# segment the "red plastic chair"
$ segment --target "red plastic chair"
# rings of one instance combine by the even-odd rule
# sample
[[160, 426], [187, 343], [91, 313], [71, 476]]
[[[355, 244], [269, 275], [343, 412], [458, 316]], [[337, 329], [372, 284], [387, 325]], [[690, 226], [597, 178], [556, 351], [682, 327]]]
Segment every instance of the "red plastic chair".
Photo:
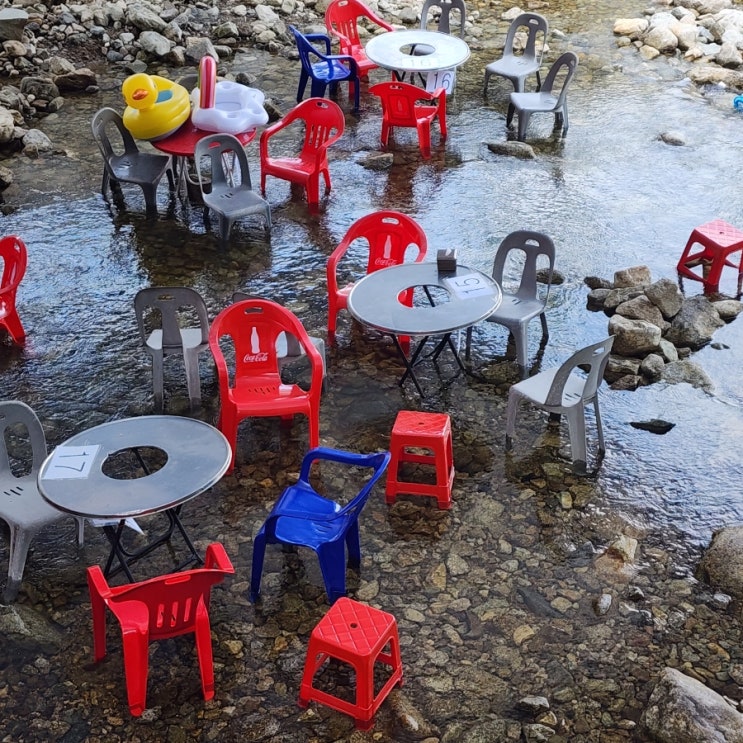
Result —
[[[331, 190], [331, 184], [328, 165], [327, 150], [343, 133], [345, 124], [344, 114], [337, 104], [326, 99], [310, 98], [300, 103], [280, 120], [263, 131], [260, 138], [261, 180], [261, 190], [265, 196], [266, 175], [270, 175], [305, 186], [309, 207], [316, 207], [319, 202], [319, 180], [321, 173], [324, 178], [327, 192]], [[296, 156], [280, 157], [269, 157], [269, 140], [278, 133], [295, 122], [300, 122], [304, 127], [304, 140], [300, 151]]]
[[[328, 332], [331, 336], [335, 333], [338, 312], [347, 308], [348, 297], [354, 285], [350, 283], [341, 287], [338, 278], [338, 264], [354, 242], [358, 240], [366, 240], [369, 250], [366, 273], [368, 274], [380, 269], [403, 263], [409, 247], [416, 251], [414, 262], [420, 262], [424, 259], [427, 249], [427, 238], [421, 226], [409, 216], [395, 211], [379, 211], [360, 218], [350, 227], [340, 243], [329, 257], [326, 266], [329, 308], [328, 313]], [[404, 300], [409, 307], [412, 301], [412, 292], [406, 292]]]
[[359, 19], [366, 19], [375, 25], [389, 31], [394, 31], [393, 26], [379, 17], [367, 6], [359, 0], [332, 0], [325, 11], [325, 22], [328, 32], [339, 40], [340, 53], [351, 56], [356, 61], [359, 77], [368, 76], [368, 71], [377, 67], [367, 56], [359, 36], [358, 23]]
[[[310, 448], [319, 446], [319, 417], [324, 365], [323, 360], [298, 318], [286, 308], [268, 300], [250, 299], [229, 305], [215, 318], [210, 329], [209, 344], [216, 363], [219, 385], [221, 406], [218, 426], [231, 444], [232, 458], [228, 472], [234, 468], [238, 423], [246, 417], [277, 416], [288, 418], [297, 413], [308, 416]], [[281, 333], [291, 334], [299, 341], [311, 365], [311, 379], [308, 391], [295, 384], [286, 384], [281, 380], [276, 342]], [[228, 336], [231, 340], [234, 350], [233, 368], [229, 370], [227, 359], [223, 350], [223, 339]]]
[[22, 325], [16, 309], [16, 294], [18, 286], [25, 273], [27, 265], [27, 250], [25, 244], [19, 237], [11, 235], [0, 238], [0, 257], [3, 263], [3, 270], [0, 279], [0, 327], [5, 327], [13, 341], [17, 344], [22, 344], [25, 338], [25, 331]]
[[148, 670], [148, 647], [150, 641], [165, 639], [194, 632], [204, 698], [209, 701], [214, 695], [214, 677], [209, 617], [208, 613], [211, 587], [223, 580], [225, 576], [235, 572], [222, 544], [214, 543], [207, 547], [204, 568], [161, 576], [144, 582], [114, 587], [109, 586], [99, 566], [88, 567], [87, 573], [93, 619], [94, 655], [96, 663], [106, 656], [106, 605], [112, 611], [121, 625], [124, 663], [129, 707], [133, 716], [140, 716], [145, 708]]
[[[431, 150], [431, 139], [430, 130], [432, 121], [438, 117], [441, 139], [445, 140], [447, 135], [446, 120], [446, 93], [442, 87], [430, 94], [416, 86], [402, 82], [389, 81], [376, 84], [368, 90], [381, 99], [383, 114], [381, 137], [382, 145], [386, 148], [390, 132], [393, 127], [413, 127], [417, 129], [420, 147], [424, 158], [430, 158]], [[431, 103], [420, 103], [422, 99]]]

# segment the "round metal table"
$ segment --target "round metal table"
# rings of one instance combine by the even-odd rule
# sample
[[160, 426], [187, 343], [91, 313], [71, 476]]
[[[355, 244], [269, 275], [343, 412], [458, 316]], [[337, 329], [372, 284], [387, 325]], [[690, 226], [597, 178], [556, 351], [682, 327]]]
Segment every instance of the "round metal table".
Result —
[[[473, 325], [489, 316], [500, 304], [502, 297], [501, 289], [492, 278], [476, 270], [458, 264], [453, 272], [440, 272], [435, 262], [407, 263], [382, 269], [366, 275], [354, 285], [348, 298], [348, 310], [353, 317], [363, 324], [392, 336], [406, 369], [400, 381], [401, 386], [409, 375], [422, 397], [423, 392], [414, 372], [413, 368], [430, 336], [444, 336], [430, 356], [435, 360], [446, 345], [450, 348], [459, 367], [464, 370], [459, 354], [451, 340], [453, 332]], [[423, 287], [430, 304], [409, 307], [399, 301], [399, 295], [412, 287]], [[424, 336], [409, 359], [399, 341], [399, 336]], [[431, 286], [446, 290], [448, 301], [436, 304], [430, 292]]]
[[[365, 51], [370, 60], [379, 66], [394, 71], [416, 72], [423, 73], [454, 68], [463, 64], [470, 57], [470, 50], [466, 42], [455, 36], [433, 31], [418, 29], [386, 32], [372, 37], [365, 45]], [[411, 53], [414, 47], [416, 54]]]
[[[227, 440], [219, 430], [202, 421], [180, 416], [155, 415], [114, 420], [78, 433], [56, 448], [44, 461], [38, 474], [38, 488], [45, 500], [58, 509], [77, 516], [108, 521], [104, 528], [113, 548], [104, 572], [112, 574], [122, 569], [132, 581], [128, 566], [171, 538], [174, 529], [178, 529], [192, 552], [189, 561], [200, 560], [179, 519], [179, 507], [217, 483], [228, 469], [232, 451]], [[140, 550], [128, 552], [121, 546], [121, 536], [126, 519], [164, 511], [171, 522], [169, 529]], [[108, 458], [119, 452], [134, 452], [145, 476], [129, 479], [120, 479], [104, 474], [103, 467]], [[161, 450], [167, 458], [163, 466], [150, 473], [140, 452], [147, 448]], [[111, 571], [113, 559], [118, 559], [120, 566]]]

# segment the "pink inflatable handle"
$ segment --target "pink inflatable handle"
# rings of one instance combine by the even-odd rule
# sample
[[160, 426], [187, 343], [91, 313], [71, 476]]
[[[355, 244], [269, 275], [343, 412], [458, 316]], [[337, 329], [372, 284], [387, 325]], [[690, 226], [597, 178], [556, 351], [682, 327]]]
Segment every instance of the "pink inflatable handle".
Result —
[[199, 74], [200, 102], [201, 109], [208, 109], [215, 107], [217, 68], [216, 61], [210, 56], [206, 55], [200, 59]]

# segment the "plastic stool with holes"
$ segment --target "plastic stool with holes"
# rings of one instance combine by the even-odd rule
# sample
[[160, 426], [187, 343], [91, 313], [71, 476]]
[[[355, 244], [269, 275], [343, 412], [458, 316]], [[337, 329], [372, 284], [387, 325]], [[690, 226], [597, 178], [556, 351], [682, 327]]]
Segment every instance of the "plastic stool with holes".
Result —
[[[453, 463], [451, 422], [448, 414], [404, 411], [399, 411], [392, 430], [390, 442], [391, 460], [388, 470], [386, 489], [386, 504], [394, 504], [397, 494], [407, 494], [431, 496], [437, 499], [439, 509], [449, 509], [451, 505], [451, 492], [455, 473]], [[401, 463], [414, 463], [435, 466], [435, 484], [412, 482], [401, 480], [398, 471]], [[408, 449], [428, 449], [430, 454], [415, 453]]]
[[[357, 728], [368, 731], [373, 725], [373, 717], [381, 704], [395, 685], [402, 685], [402, 667], [396, 619], [391, 614], [341, 596], [311, 632], [299, 697], [300, 706], [305, 707], [313, 700], [353, 717]], [[314, 686], [316, 674], [330, 658], [352, 665], [355, 673], [356, 687], [355, 702], [347, 701]], [[391, 667], [391, 673], [375, 696], [375, 666], [379, 662]]]
[[[677, 272], [683, 276], [703, 282], [706, 287], [716, 289], [719, 284], [722, 270], [725, 266], [738, 267], [739, 277], [743, 271], [743, 232], [735, 227], [720, 219], [703, 224], [693, 230], [677, 265]], [[737, 264], [728, 260], [728, 256], [741, 250], [740, 260]], [[696, 272], [691, 269], [702, 265], [702, 273]], [[701, 245], [703, 249], [692, 252], [694, 245]]]

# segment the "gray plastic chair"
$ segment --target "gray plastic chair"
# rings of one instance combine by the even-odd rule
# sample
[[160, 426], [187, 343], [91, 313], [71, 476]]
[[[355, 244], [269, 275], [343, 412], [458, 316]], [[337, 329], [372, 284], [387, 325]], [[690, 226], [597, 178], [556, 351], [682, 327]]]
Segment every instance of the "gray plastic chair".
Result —
[[440, 33], [451, 34], [451, 15], [453, 11], [457, 14], [460, 27], [459, 30], [459, 35], [463, 40], [465, 36], [466, 8], [464, 0], [426, 0], [423, 5], [421, 11], [421, 15], [420, 28], [424, 30], [428, 28], [429, 14], [432, 15], [432, 9], [438, 7], [440, 10], [437, 29]]
[[[92, 122], [92, 133], [104, 159], [104, 170], [101, 189], [105, 198], [108, 189], [120, 191], [120, 183], [132, 183], [142, 188], [147, 212], [157, 212], [156, 194], [159, 183], [163, 175], [167, 174], [171, 190], [175, 191], [175, 183], [170, 156], [139, 151], [134, 139], [123, 123], [122, 117], [112, 108], [103, 108], [94, 115]], [[111, 139], [114, 127], [118, 132], [118, 139]]]
[[[426, 0], [423, 5], [421, 11], [420, 29], [427, 30], [430, 21], [429, 16], [433, 19], [433, 8], [440, 8], [436, 30], [441, 33], [451, 34], [452, 12], [458, 20], [460, 38], [464, 39], [465, 35], [466, 11], [464, 0]], [[429, 85], [429, 74], [434, 75], [434, 73], [417, 73], [421, 83], [430, 93], [435, 90], [434, 79], [438, 80], [441, 77], [431, 78], [431, 85]], [[453, 92], [456, 81], [456, 67], [441, 72], [448, 72], [450, 82], [445, 86], [448, 95]], [[430, 53], [430, 49], [423, 45], [412, 45], [411, 54], [415, 56], [423, 56]], [[404, 81], [406, 73], [402, 71], [396, 71], [397, 81]], [[408, 81], [412, 84], [415, 73], [411, 72]]]
[[[517, 351], [517, 361], [523, 377], [526, 375], [528, 355], [528, 325], [532, 319], [539, 317], [541, 322], [543, 343], [549, 336], [545, 312], [550, 290], [555, 260], [555, 250], [553, 242], [548, 236], [538, 232], [524, 230], [511, 233], [504, 238], [495, 255], [492, 273], [493, 278], [501, 287], [503, 293], [501, 304], [486, 320], [505, 326], [513, 336]], [[518, 287], [515, 292], [508, 292], [504, 285], [504, 275], [506, 266], [515, 253], [519, 257], [523, 253], [523, 263]], [[537, 281], [538, 265], [543, 262], [544, 257], [547, 261], [547, 271], [546, 280]], [[466, 344], [466, 356], [469, 357], [472, 337], [472, 326], [467, 329]], [[547, 286], [541, 297], [539, 283]]]
[[[220, 240], [227, 243], [234, 222], [238, 219], [246, 216], [258, 214], [264, 216], [267, 231], [271, 230], [271, 216], [269, 203], [253, 190], [251, 180], [247, 156], [243, 147], [237, 138], [229, 134], [213, 134], [202, 139], [197, 143], [194, 153], [197, 174], [207, 217], [210, 209], [217, 213], [219, 217]], [[206, 159], [208, 163], [208, 169], [204, 167]]]
[[[47, 454], [46, 440], [43, 428], [37, 416], [29, 406], [19, 401], [2, 401], [0, 405], [0, 518], [6, 521], [10, 529], [9, 570], [3, 599], [7, 604], [15, 599], [20, 587], [30, 544], [37, 533], [45, 526], [67, 517], [74, 518], [78, 524], [78, 542], [81, 547], [84, 539], [84, 519], [71, 516], [57, 509], [44, 500], [37, 488], [37, 475]], [[22, 467], [25, 474], [17, 475], [21, 453], [28, 451], [29, 443], [32, 455], [30, 466]]]
[[510, 128], [515, 110], [518, 112], [518, 141], [524, 141], [530, 117], [533, 113], [541, 112], [554, 113], [555, 117], [555, 126], [562, 125], [562, 136], [566, 135], [569, 126], [567, 102], [567, 92], [569, 84], [576, 70], [578, 63], [577, 55], [572, 52], [566, 52], [559, 57], [551, 67], [539, 92], [529, 92], [511, 93], [506, 124]]
[[[547, 370], [511, 386], [508, 397], [506, 431], [506, 451], [511, 449], [519, 400], [523, 398], [538, 408], [557, 416], [564, 415], [568, 423], [569, 435], [574, 471], [585, 472], [587, 447], [585, 421], [585, 406], [592, 403], [595, 413], [599, 447], [599, 460], [606, 451], [598, 402], [598, 391], [615, 337], [611, 336], [578, 351], [559, 367]], [[578, 373], [578, 367], [584, 370], [588, 367], [587, 373]]]
[[[277, 338], [276, 347], [278, 359], [279, 370], [300, 360], [306, 356], [301, 345], [297, 338], [293, 335], [285, 333], [281, 333]], [[325, 384], [327, 367], [326, 358], [325, 343], [323, 339], [318, 337], [308, 336], [309, 339], [321, 355], [323, 364], [323, 389]], [[233, 293], [232, 298], [233, 303], [250, 299], [261, 299], [262, 297], [238, 291]]]
[[[135, 296], [134, 305], [142, 345], [152, 358], [153, 372], [153, 384], [156, 407], [161, 410], [163, 406], [163, 360], [165, 355], [181, 354], [184, 360], [190, 404], [192, 409], [200, 404], [201, 398], [198, 354], [208, 349], [209, 322], [207, 309], [203, 299], [195, 290], [187, 287], [152, 287], [140, 290]], [[182, 327], [181, 323], [196, 317], [199, 327]]]
[[[502, 58], [485, 66], [484, 93], [486, 95], [491, 75], [499, 75], [511, 81], [515, 92], [523, 92], [526, 78], [532, 74], [536, 74], [538, 92], [541, 88], [540, 70], [543, 52], [547, 42], [549, 28], [547, 19], [536, 13], [527, 12], [520, 15], [513, 20], [507, 32]], [[519, 53], [520, 41], [526, 35], [523, 51]]]

